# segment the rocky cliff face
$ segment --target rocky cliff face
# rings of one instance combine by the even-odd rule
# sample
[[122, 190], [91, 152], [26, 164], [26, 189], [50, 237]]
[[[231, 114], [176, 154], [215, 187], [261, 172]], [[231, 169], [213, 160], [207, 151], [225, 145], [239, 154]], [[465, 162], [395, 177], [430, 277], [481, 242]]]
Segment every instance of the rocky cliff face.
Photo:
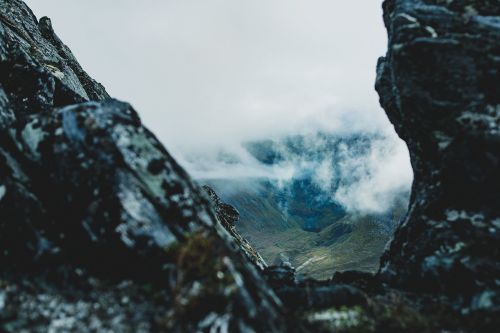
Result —
[[263, 272], [241, 251], [236, 234], [230, 234], [235, 214], [226, 206], [214, 205], [144, 126], [130, 105], [109, 98], [103, 87], [86, 75], [69, 50], [54, 33], [47, 17], [38, 21], [21, 0], [0, 0], [0, 265], [0, 330], [6, 332], [207, 332], [380, 331], [492, 331], [499, 326], [499, 260], [498, 245], [499, 136], [500, 4], [495, 1], [386, 0], [383, 6], [390, 39], [388, 55], [380, 61], [377, 86], [382, 104], [401, 137], [408, 143], [416, 176], [408, 218], [398, 229], [391, 246], [382, 259], [382, 268], [378, 276], [348, 271], [323, 282], [298, 280], [288, 265], [268, 267]]
[[500, 188], [500, 63], [500, 3], [496, 1], [450, 1], [428, 0], [424, 1], [386, 1], [384, 18], [389, 34], [389, 49], [386, 57], [379, 61], [377, 85], [382, 104], [398, 133], [409, 145], [415, 177], [409, 215], [397, 231], [391, 246], [382, 259], [381, 277], [392, 285], [409, 290], [446, 294], [456, 298], [463, 311], [498, 311], [500, 302], [499, 284], [500, 270], [500, 208], [498, 195]]
[[205, 190], [212, 202], [214, 207], [217, 219], [222, 226], [227, 230], [234, 240], [252, 262], [261, 269], [265, 268], [267, 265], [262, 257], [250, 244], [250, 243], [237, 232], [235, 224], [239, 221], [240, 216], [239, 212], [232, 206], [223, 202], [212, 188], [204, 184], [203, 189]]

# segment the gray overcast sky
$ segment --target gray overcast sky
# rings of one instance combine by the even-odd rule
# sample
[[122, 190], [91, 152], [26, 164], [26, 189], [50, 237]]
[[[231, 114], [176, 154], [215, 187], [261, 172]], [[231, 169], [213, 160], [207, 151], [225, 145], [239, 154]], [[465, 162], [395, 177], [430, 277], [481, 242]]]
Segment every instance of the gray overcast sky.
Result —
[[[409, 190], [412, 174], [406, 147], [397, 137], [379, 103], [374, 87], [377, 58], [385, 53], [387, 40], [382, 20], [381, 0], [119, 0], [28, 0], [37, 17], [51, 16], [55, 30], [92, 77], [103, 83], [112, 96], [132, 103], [140, 114], [145, 124], [153, 130], [182, 165], [196, 178], [257, 176], [289, 180], [301, 168], [300, 164], [269, 170], [250, 157], [239, 144], [243, 141], [326, 130], [333, 133], [376, 132], [385, 134], [387, 138], [364, 157], [339, 163], [360, 180], [341, 193], [344, 206], [364, 210], [383, 210], [390, 197], [401, 195], [401, 189]], [[240, 157], [240, 164], [227, 164], [217, 158], [220, 147]]]
[[164, 1], [142, 0], [28, 0], [28, 4], [38, 17], [50, 16], [56, 31], [88, 72], [105, 86], [113, 96], [132, 103], [140, 113], [144, 121], [164, 142], [171, 150], [187, 149], [299, 131], [308, 128], [325, 127], [332, 130], [351, 130], [356, 127], [371, 130], [392, 130], [378, 103], [378, 98], [373, 88], [377, 58], [385, 53], [386, 35], [382, 20], [381, 0], [168, 0]]

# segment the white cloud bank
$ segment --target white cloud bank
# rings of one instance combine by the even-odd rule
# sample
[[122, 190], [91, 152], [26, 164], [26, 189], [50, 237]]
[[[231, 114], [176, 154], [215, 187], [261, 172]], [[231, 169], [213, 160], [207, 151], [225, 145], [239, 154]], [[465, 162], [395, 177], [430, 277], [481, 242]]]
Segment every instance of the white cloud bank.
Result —
[[[376, 153], [361, 163], [368, 163], [370, 172], [354, 187], [338, 193], [340, 200], [347, 200], [360, 207], [373, 207], [397, 181], [409, 188], [411, 172], [406, 149], [396, 136], [379, 103], [374, 87], [376, 59], [386, 51], [386, 35], [382, 21], [381, 0], [164, 0], [85, 0], [27, 0], [28, 4], [38, 17], [45, 15], [51, 17], [56, 31], [72, 50], [89, 74], [105, 85], [111, 95], [130, 102], [136, 107], [146, 125], [152, 129], [181, 163], [195, 176], [202, 177], [224, 173], [236, 177], [255, 173], [283, 175], [286, 170], [267, 170], [242, 153], [239, 144], [244, 141], [277, 137], [298, 133], [324, 131], [345, 134], [364, 132], [381, 133], [389, 138], [388, 144], [395, 146], [391, 154]], [[246, 163], [231, 166], [233, 173], [228, 173], [213, 157], [199, 158], [197, 164], [187, 163], [187, 156], [199, 152], [215, 154], [221, 148], [236, 152]]]

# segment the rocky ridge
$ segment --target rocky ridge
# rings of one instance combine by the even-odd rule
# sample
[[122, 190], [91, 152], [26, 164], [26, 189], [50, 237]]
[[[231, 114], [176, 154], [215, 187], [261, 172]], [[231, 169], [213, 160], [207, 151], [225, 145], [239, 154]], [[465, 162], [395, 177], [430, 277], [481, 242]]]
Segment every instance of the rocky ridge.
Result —
[[250, 244], [250, 243], [237, 232], [235, 224], [239, 221], [240, 216], [239, 212], [232, 206], [223, 202], [217, 194], [211, 187], [205, 185], [201, 188], [205, 190], [212, 202], [218, 221], [231, 235], [238, 245], [253, 263], [261, 269], [263, 269], [268, 266], [262, 257]]

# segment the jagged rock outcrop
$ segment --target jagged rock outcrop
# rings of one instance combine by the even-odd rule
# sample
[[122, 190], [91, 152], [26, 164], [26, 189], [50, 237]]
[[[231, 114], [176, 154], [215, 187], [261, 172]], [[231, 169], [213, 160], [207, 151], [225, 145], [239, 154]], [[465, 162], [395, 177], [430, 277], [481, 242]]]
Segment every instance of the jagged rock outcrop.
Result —
[[71, 52], [55, 35], [48, 19], [44, 18], [38, 22], [27, 6], [20, 0], [0, 0], [0, 265], [0, 330], [7, 332], [71, 332], [84, 331], [142, 332], [214, 330], [249, 331], [284, 331], [286, 326], [279, 301], [224, 228], [220, 227], [207, 197], [145, 127], [130, 105], [111, 99], [102, 86], [93, 80], [81, 69]]
[[214, 207], [217, 219], [222, 226], [227, 230], [239, 246], [254, 264], [261, 269], [265, 268], [267, 265], [261, 255], [251, 246], [249, 242], [238, 233], [235, 227], [235, 223], [239, 220], [239, 212], [232, 206], [223, 202], [211, 187], [204, 185], [203, 188], [208, 195]]
[[475, 312], [490, 319], [500, 312], [500, 203], [498, 194], [500, 190], [500, 70], [500, 1], [451, 0], [385, 0], [384, 5], [384, 17], [389, 35], [389, 46], [387, 56], [379, 61], [377, 85], [381, 103], [399, 135], [408, 143], [415, 176], [409, 212], [406, 220], [399, 226], [389, 250], [382, 257], [380, 277], [392, 286], [412, 291], [437, 294], [453, 299], [453, 304], [464, 316]]

